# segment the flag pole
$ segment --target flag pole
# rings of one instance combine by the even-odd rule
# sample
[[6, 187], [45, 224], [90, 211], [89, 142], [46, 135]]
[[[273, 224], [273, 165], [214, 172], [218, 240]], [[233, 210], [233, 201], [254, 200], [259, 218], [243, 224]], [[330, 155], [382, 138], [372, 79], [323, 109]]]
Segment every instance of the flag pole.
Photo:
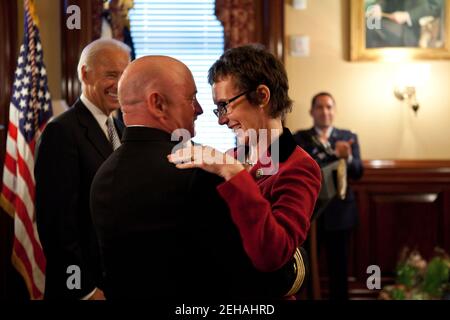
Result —
[[[35, 29], [34, 27], [37, 23], [38, 19], [36, 13], [34, 2], [34, 0], [25, 0], [25, 7], [26, 25], [28, 32], [28, 45], [31, 56], [36, 56]], [[31, 76], [32, 80], [31, 93], [31, 100], [34, 117], [34, 129], [36, 134], [35, 138], [37, 141], [39, 129], [39, 119], [38, 115], [39, 111], [36, 104], [38, 104], [36, 91], [38, 78], [36, 64], [36, 60], [32, 58], [31, 63]]]

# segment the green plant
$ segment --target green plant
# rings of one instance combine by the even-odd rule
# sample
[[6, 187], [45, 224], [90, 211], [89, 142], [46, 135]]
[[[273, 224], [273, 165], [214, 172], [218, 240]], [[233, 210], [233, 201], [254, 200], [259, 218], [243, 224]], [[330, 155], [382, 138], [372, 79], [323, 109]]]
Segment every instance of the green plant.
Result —
[[431, 260], [429, 264], [421, 286], [423, 291], [433, 296], [438, 297], [442, 296], [443, 290], [448, 286], [449, 272], [449, 261], [444, 260], [440, 257], [436, 257]]
[[440, 248], [435, 248], [435, 254], [429, 263], [426, 262], [416, 250], [410, 251], [406, 247], [402, 252], [396, 270], [396, 284], [385, 287], [380, 294], [380, 299], [403, 300], [419, 300], [440, 299], [447, 298], [450, 291], [449, 277], [450, 273], [450, 257]]

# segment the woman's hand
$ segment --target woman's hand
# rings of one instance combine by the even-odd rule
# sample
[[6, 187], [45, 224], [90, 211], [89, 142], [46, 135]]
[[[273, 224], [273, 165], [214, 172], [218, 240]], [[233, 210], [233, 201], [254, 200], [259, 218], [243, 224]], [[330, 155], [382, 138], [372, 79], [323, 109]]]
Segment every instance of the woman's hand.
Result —
[[196, 146], [191, 146], [178, 150], [174, 153], [168, 155], [168, 160], [172, 163], [176, 164], [176, 167], [180, 169], [199, 168], [222, 177], [226, 180], [229, 180], [241, 171], [245, 169], [241, 163], [233, 157], [227, 154], [225, 154], [213, 148], [207, 146], [195, 145]]

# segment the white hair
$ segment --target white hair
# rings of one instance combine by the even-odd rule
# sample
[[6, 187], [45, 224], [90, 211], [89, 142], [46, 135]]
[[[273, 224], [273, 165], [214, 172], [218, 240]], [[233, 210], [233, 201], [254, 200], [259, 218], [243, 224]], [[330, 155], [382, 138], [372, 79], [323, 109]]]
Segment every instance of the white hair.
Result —
[[118, 49], [123, 51], [130, 56], [131, 50], [129, 46], [124, 43], [114, 39], [109, 39], [101, 38], [90, 43], [84, 48], [80, 56], [77, 69], [78, 77], [80, 82], [82, 83], [82, 66], [90, 67], [94, 58], [98, 52], [107, 49]]

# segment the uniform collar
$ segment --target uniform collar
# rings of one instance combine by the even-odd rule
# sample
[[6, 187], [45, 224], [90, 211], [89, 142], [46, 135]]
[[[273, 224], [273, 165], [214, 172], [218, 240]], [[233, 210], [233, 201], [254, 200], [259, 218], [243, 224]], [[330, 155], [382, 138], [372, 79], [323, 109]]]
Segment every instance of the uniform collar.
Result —
[[[334, 129], [334, 127], [332, 126], [327, 129], [326, 134], [327, 139], [331, 139], [330, 138]], [[316, 125], [314, 128], [316, 135], [321, 136], [323, 131], [323, 130], [319, 128]]]

